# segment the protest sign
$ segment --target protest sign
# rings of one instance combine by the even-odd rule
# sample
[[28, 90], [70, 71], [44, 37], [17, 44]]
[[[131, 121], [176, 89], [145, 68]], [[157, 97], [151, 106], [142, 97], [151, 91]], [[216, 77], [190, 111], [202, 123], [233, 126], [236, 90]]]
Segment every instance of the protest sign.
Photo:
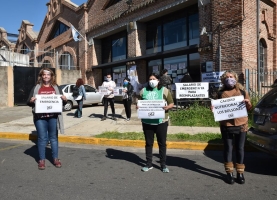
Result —
[[138, 100], [137, 107], [138, 105], [138, 118], [141, 119], [158, 119], [165, 118], [165, 111], [163, 108], [166, 104], [164, 100]]
[[209, 88], [209, 83], [201, 82], [194, 82], [192, 83], [175, 83], [176, 87], [176, 99], [189, 98], [208, 98], [209, 96], [208, 92]]
[[36, 95], [35, 108], [35, 113], [61, 113], [63, 108], [62, 103], [61, 95]]
[[212, 100], [211, 103], [213, 107], [213, 110], [215, 121], [219, 121], [237, 118], [244, 117], [248, 116], [248, 115], [245, 103], [243, 102], [244, 98], [244, 96], [235, 96], [233, 97], [220, 99], [216, 100]]
[[216, 87], [219, 87], [221, 83], [221, 76], [223, 75], [224, 71], [220, 71], [222, 72], [216, 72], [202, 73], [202, 82], [217, 83], [218, 83]]
[[123, 91], [123, 87], [115, 87], [113, 92], [114, 96], [124, 96], [125, 94]]
[[107, 87], [99, 86], [98, 91], [101, 95], [110, 95], [111, 93], [111, 91], [107, 89], [109, 88]]

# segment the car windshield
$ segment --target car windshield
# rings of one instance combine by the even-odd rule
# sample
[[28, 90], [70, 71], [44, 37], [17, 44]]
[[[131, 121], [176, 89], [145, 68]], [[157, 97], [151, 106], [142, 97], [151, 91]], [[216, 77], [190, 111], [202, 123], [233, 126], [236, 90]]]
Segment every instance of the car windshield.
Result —
[[270, 91], [262, 100], [259, 105], [262, 106], [269, 107], [267, 106], [277, 105], [277, 90], [272, 91], [274, 90]]

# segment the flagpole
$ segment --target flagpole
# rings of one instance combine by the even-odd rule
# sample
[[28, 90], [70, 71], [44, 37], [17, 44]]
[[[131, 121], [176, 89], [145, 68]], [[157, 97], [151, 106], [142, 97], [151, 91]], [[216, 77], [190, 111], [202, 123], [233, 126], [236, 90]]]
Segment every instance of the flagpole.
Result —
[[72, 29], [73, 29], [85, 40], [87, 39], [78, 31], [77, 30], [74, 26], [70, 23]]

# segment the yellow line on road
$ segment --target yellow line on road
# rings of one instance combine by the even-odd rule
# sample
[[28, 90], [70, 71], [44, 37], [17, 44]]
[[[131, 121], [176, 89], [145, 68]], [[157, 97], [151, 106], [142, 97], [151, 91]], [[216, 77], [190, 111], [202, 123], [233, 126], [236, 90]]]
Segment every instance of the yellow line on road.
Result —
[[3, 151], [8, 150], [22, 146], [24, 146], [24, 144], [22, 144], [18, 145], [11, 146], [4, 148], [0, 148], [0, 151]]

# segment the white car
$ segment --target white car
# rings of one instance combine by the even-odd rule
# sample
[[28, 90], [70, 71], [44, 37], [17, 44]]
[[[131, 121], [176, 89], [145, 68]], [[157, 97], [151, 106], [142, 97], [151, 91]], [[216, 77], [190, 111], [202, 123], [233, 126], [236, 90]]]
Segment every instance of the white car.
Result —
[[[98, 92], [97, 89], [89, 85], [85, 84], [84, 87], [85, 87], [86, 95], [86, 100], [84, 100], [83, 105], [89, 105], [101, 103], [103, 106], [103, 95]], [[72, 95], [72, 90], [75, 85], [76, 84], [63, 84], [65, 85], [60, 85], [60, 87], [62, 90], [64, 96], [66, 96], [67, 100], [67, 102], [64, 108], [65, 111], [69, 111], [71, 110], [73, 106], [77, 106], [78, 105], [76, 101], [74, 99]]]

